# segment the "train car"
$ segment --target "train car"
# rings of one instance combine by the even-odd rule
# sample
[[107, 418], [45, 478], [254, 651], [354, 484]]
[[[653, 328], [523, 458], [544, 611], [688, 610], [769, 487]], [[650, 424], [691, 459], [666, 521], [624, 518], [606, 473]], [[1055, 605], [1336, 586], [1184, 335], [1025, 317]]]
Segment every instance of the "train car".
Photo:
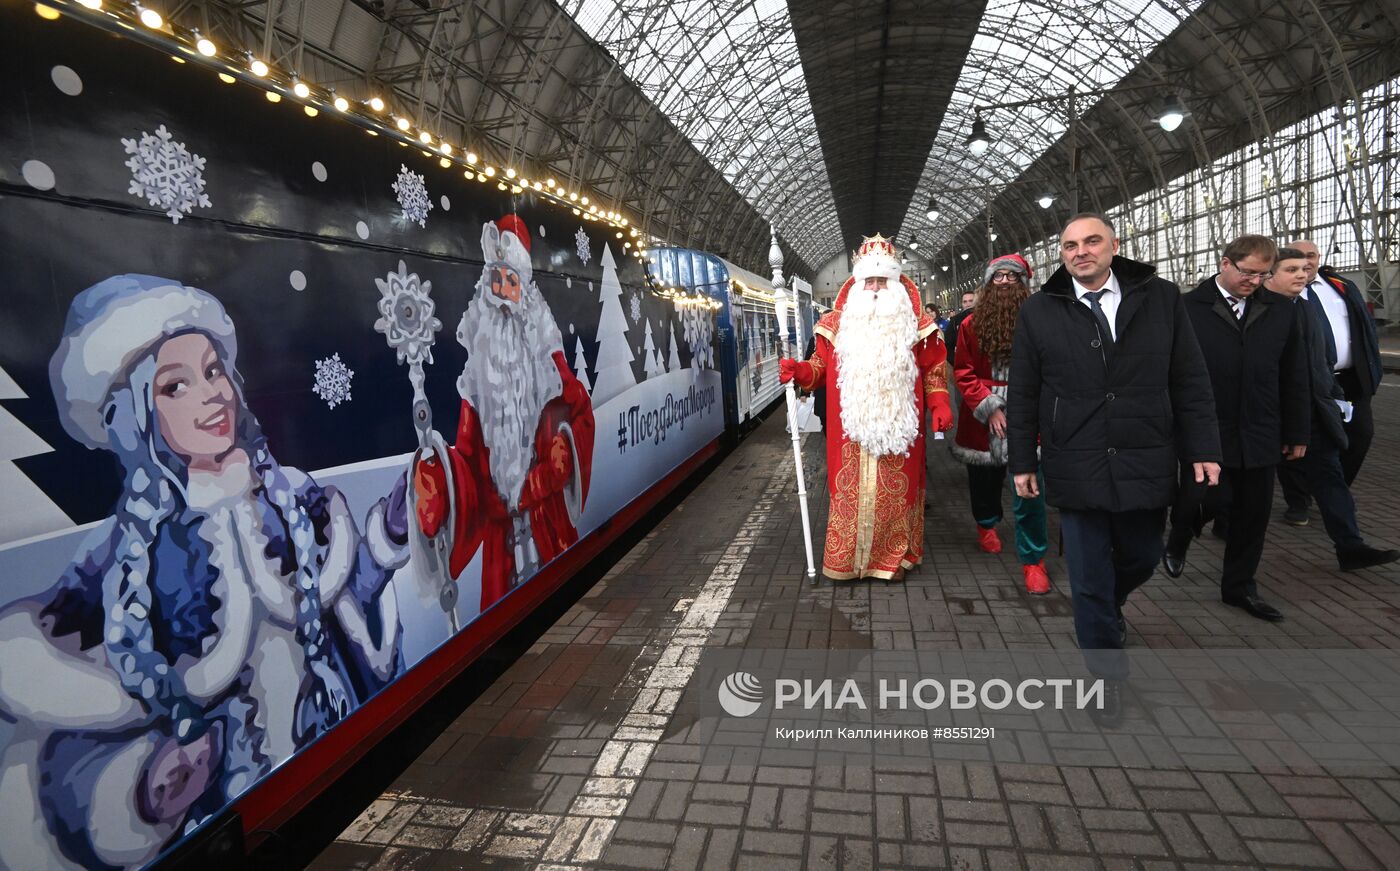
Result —
[[718, 303], [716, 325], [719, 335], [720, 369], [724, 379], [726, 426], [740, 429], [751, 425], [782, 396], [777, 361], [783, 355], [801, 356], [815, 320], [810, 284], [799, 278], [792, 279], [793, 291], [785, 315], [785, 323], [779, 324], [772, 281], [715, 255], [692, 249], [668, 247], [652, 249], [647, 255], [650, 278], [666, 293], [673, 293], [678, 299], [701, 298]]
[[11, 99], [0, 102], [0, 221], [7, 276], [0, 314], [0, 772], [7, 808], [0, 816], [0, 868], [141, 868], [227, 825], [246, 833], [277, 828], [719, 450], [725, 426], [714, 307], [678, 305], [649, 284], [629, 224], [580, 209], [525, 177], [424, 147], [369, 115], [324, 111], [317, 117], [213, 70], [94, 30], [68, 16], [36, 26], [34, 14], [6, 5], [0, 29], [23, 35], [0, 60]]

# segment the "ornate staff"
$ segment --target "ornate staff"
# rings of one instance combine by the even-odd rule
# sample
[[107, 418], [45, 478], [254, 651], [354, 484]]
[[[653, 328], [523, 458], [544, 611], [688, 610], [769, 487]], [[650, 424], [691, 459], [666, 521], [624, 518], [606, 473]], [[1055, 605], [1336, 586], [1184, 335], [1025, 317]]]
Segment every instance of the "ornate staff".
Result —
[[[816, 583], [816, 572], [813, 555], [812, 538], [804, 470], [801, 456], [800, 437], [796, 411], [797, 403], [794, 383], [790, 379], [785, 386], [785, 397], [789, 432], [791, 436], [797, 483], [797, 490], [803, 529], [808, 580]], [[783, 257], [775, 233], [770, 226], [770, 243], [769, 263], [773, 271], [773, 280], [775, 303], [775, 314], [784, 343], [788, 345], [788, 356], [799, 359], [802, 351], [802, 335], [801, 314], [794, 297], [795, 349], [788, 341], [789, 334], [786, 328], [787, 305], [784, 279], [782, 268]]]
[[[410, 484], [418, 464], [436, 458], [446, 475], [449, 518], [455, 516], [455, 491], [446, 446], [440, 434], [433, 429], [431, 410], [425, 393], [423, 364], [433, 362], [431, 351], [442, 322], [434, 316], [434, 303], [430, 296], [431, 281], [421, 281], [415, 273], [408, 273], [404, 262], [400, 260], [397, 272], [389, 272], [385, 279], [374, 279], [382, 298], [377, 302], [380, 315], [373, 328], [385, 336], [387, 345], [396, 351], [399, 364], [408, 362], [410, 383], [413, 390], [412, 416], [419, 443], [410, 470]], [[412, 559], [419, 570], [439, 583], [439, 604], [448, 617], [452, 634], [460, 629], [456, 612], [458, 588], [448, 569], [452, 540], [452, 524], [447, 522], [431, 537], [425, 536], [415, 518], [410, 518], [409, 530]]]

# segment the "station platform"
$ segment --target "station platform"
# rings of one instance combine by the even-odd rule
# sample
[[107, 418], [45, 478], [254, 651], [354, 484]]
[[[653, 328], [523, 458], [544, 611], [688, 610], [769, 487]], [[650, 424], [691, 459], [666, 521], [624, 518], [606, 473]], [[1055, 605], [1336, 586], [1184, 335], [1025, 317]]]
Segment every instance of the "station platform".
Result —
[[[695, 869], [1025, 868], [1030, 869], [1285, 867], [1364, 869], [1400, 868], [1400, 779], [1391, 765], [1360, 775], [1299, 774], [1284, 758], [1243, 766], [1155, 767], [1151, 739], [1128, 728], [1118, 736], [1085, 738], [1076, 755], [1024, 751], [1004, 758], [957, 752], [889, 763], [815, 765], [734, 750], [721, 756], [706, 746], [714, 726], [676, 712], [701, 651], [717, 647], [798, 650], [1074, 650], [1072, 618], [1055, 512], [1050, 517], [1052, 594], [1025, 594], [1007, 520], [1001, 528], [1008, 547], [999, 557], [977, 551], [963, 471], [942, 441], [930, 441], [926, 561], [902, 583], [806, 581], [789, 440], [779, 413], [763, 424], [474, 703], [310, 865], [314, 869], [560, 868]], [[1223, 544], [1206, 534], [1194, 547], [1186, 574], [1175, 582], [1160, 573], [1127, 603], [1131, 649], [1347, 650], [1400, 648], [1400, 567], [1340, 574], [1319, 519], [1302, 529], [1283, 525], [1278, 500], [1260, 572], [1261, 595], [1286, 614], [1280, 623], [1264, 623], [1219, 603], [1218, 574]], [[1363, 531], [1373, 545], [1400, 548], [1400, 378], [1390, 374], [1375, 401], [1376, 438], [1355, 490]], [[823, 444], [819, 433], [804, 441], [818, 560], [825, 520]]]

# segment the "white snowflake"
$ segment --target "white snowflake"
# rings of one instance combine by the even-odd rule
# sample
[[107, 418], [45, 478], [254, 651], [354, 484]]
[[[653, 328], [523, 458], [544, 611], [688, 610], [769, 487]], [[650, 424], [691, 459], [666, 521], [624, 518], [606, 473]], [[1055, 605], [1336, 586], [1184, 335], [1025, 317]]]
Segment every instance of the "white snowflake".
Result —
[[162, 208], [175, 225], [196, 207], [208, 208], [212, 205], [209, 196], [204, 193], [205, 183], [202, 173], [206, 159], [188, 151], [184, 143], [174, 141], [173, 136], [162, 123], [154, 134], [143, 131], [140, 139], [121, 139], [126, 153], [133, 156], [124, 163], [133, 174], [128, 193], [140, 197], [145, 197], [150, 205]]
[[312, 390], [325, 401], [331, 410], [338, 404], [351, 401], [351, 389], [354, 372], [342, 363], [337, 352], [330, 357], [315, 361], [315, 385]]
[[397, 179], [392, 186], [402, 210], [404, 219], [417, 223], [421, 227], [425, 227], [428, 213], [434, 207], [426, 189], [424, 176], [408, 170], [402, 163]]
[[640, 293], [636, 293], [630, 296], [630, 307], [631, 317], [634, 322], [640, 322], [642, 314], [642, 299]]
[[431, 297], [431, 281], [421, 280], [417, 274], [408, 272], [405, 263], [401, 259], [397, 272], [389, 272], [385, 279], [376, 278], [375, 282], [381, 294], [378, 306], [380, 317], [374, 324], [375, 330], [385, 335], [387, 343], [396, 350], [398, 361], [411, 363], [433, 362], [431, 350], [435, 341], [435, 335], [442, 327], [441, 321], [434, 315], [435, 305]]
[[577, 254], [581, 262], [586, 264], [591, 260], [592, 254], [589, 239], [582, 227], [579, 227], [575, 235], [576, 248]]

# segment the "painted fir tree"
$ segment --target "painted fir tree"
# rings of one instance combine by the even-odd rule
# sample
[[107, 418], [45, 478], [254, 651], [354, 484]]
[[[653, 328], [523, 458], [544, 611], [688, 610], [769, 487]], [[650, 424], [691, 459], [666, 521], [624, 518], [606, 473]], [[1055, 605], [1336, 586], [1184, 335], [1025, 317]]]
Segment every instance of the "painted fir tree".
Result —
[[602, 274], [600, 293], [602, 307], [597, 334], [599, 349], [595, 360], [592, 405], [597, 408], [636, 385], [636, 377], [632, 367], [634, 355], [627, 337], [627, 321], [621, 302], [622, 288], [618, 277], [616, 264], [610, 245], [603, 243], [600, 259]]
[[678, 352], [678, 344], [676, 336], [674, 322], [670, 322], [669, 329], [669, 348], [668, 367], [669, 371], [675, 372], [682, 368]]
[[654, 342], [650, 319], [646, 320], [643, 351], [646, 368], [645, 372], [648, 379], [665, 373], [665, 369], [661, 362], [660, 356]]
[[[0, 506], [0, 543], [17, 540], [72, 526], [74, 522], [13, 462], [18, 459], [50, 452], [52, 448], [0, 404], [0, 493], [5, 494]], [[0, 368], [0, 403], [12, 400], [23, 400], [29, 398], [7, 372]]]
[[585, 389], [591, 392], [592, 385], [587, 372], [587, 367], [582, 340], [582, 337], [576, 337], [576, 351], [574, 357], [574, 368], [576, 376]]

